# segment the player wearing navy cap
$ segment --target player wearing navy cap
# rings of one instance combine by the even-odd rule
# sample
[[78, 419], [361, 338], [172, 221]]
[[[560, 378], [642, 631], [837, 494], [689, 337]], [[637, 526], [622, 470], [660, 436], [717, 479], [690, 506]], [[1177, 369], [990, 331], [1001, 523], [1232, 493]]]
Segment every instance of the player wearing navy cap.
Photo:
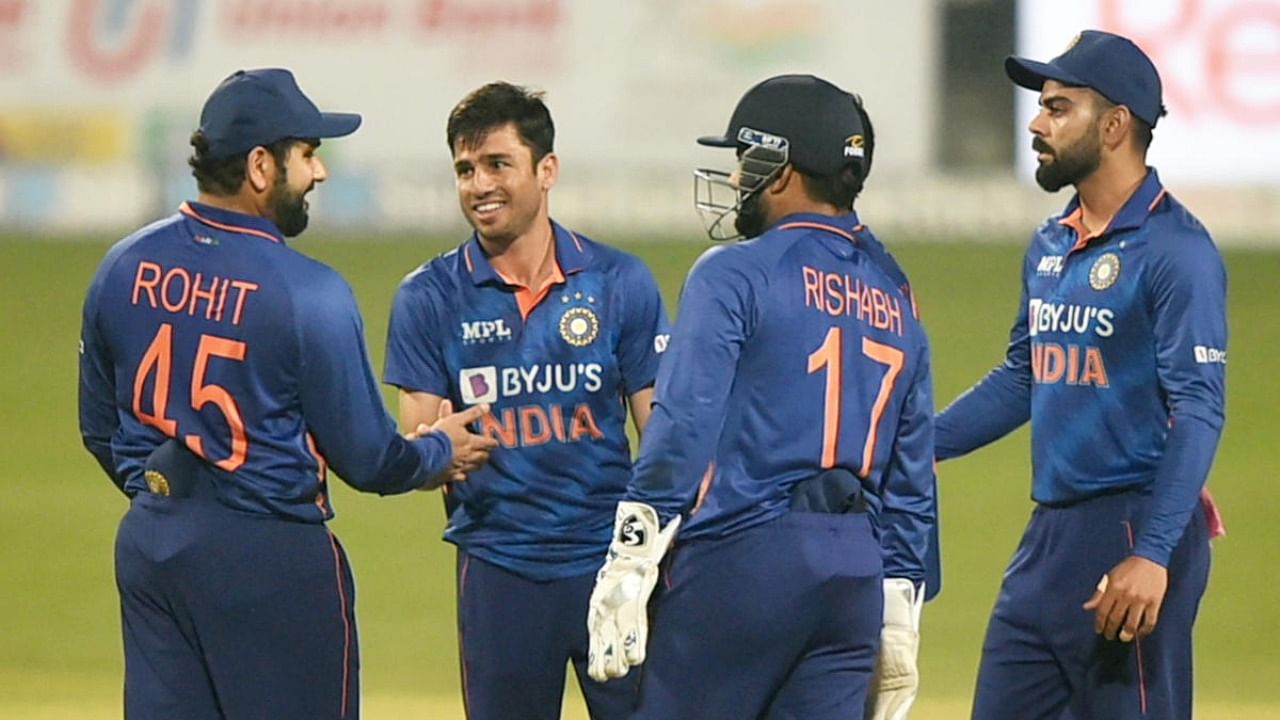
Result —
[[[874, 716], [899, 717], [914, 696], [915, 650], [930, 534], [935, 522], [931, 380], [928, 345], [905, 274], [852, 209], [873, 161], [874, 133], [860, 99], [813, 75], [783, 75], [755, 85], [739, 101], [725, 135], [698, 142], [737, 149], [740, 163], [732, 176], [705, 170], [696, 172], [698, 207], [707, 214], [711, 236], [753, 238], [713, 249], [700, 258], [687, 276], [677, 323], [659, 373], [654, 407], [627, 496], [617, 507], [614, 537], [595, 586], [590, 607], [591, 673], [597, 678], [622, 676], [644, 661], [638, 719], [862, 718], [883, 629], [885, 653]], [[652, 637], [648, 638], [648, 602], [662, 563], [664, 583], [653, 604]], [[713, 199], [714, 189], [728, 189], [732, 201], [725, 205]], [[678, 529], [679, 545], [667, 556]]]
[[973, 718], [1190, 718], [1192, 714], [1192, 627], [1209, 572], [1209, 539], [1216, 515], [1203, 489], [1223, 424], [1226, 351], [1225, 269], [1208, 232], [1163, 186], [1144, 158], [1155, 126], [1164, 113], [1159, 74], [1149, 58], [1128, 38], [1088, 30], [1048, 64], [1011, 56], [1004, 67], [1015, 84], [1040, 92], [1040, 111], [1029, 126], [1039, 161], [1035, 179], [1048, 192], [1073, 184], [1077, 192], [1065, 209], [1035, 230], [1024, 259], [1021, 299], [1004, 362], [938, 415], [937, 457], [950, 459], [993, 441], [1031, 420], [1034, 512], [1006, 574], [988, 627], [973, 707]]
[[308, 225], [306, 194], [328, 174], [315, 151], [321, 140], [355, 132], [361, 116], [319, 112], [286, 69], [238, 71], [216, 87], [204, 106], [191, 161], [200, 201], [183, 203], [178, 213], [127, 236], [109, 251], [94, 276], [84, 304], [80, 364], [80, 426], [86, 447], [131, 501], [116, 539], [116, 577], [121, 599], [125, 660], [125, 716], [136, 718], [262, 718], [306, 720], [359, 717], [359, 670], [352, 575], [345, 553], [324, 522], [333, 517], [326, 484], [329, 467], [358, 490], [392, 495], [457, 479], [485, 460], [491, 441], [464, 430], [481, 412], [480, 407], [401, 437], [384, 406], [365, 351], [362, 323], [350, 288], [336, 272], [285, 244]]
[[596, 242], [549, 219], [548, 196], [558, 177], [553, 122], [540, 94], [506, 83], [491, 83], [471, 92], [450, 112], [446, 136], [453, 159], [460, 206], [475, 233], [459, 247], [430, 261], [406, 277], [397, 293], [391, 314], [384, 380], [401, 388], [401, 417], [404, 428], [435, 420], [444, 401], [460, 406], [491, 404], [481, 429], [500, 441], [489, 463], [465, 483], [449, 487], [446, 540], [456, 545], [459, 638], [464, 701], [470, 720], [559, 719], [567, 662], [575, 666], [592, 718], [627, 718], [634, 701], [634, 678], [600, 684], [586, 675], [587, 634], [583, 623], [600, 546], [608, 542], [613, 510], [630, 480], [631, 456], [625, 425], [629, 408], [637, 431], [649, 417], [654, 380], [668, 331], [661, 297], [651, 273], [637, 258]]

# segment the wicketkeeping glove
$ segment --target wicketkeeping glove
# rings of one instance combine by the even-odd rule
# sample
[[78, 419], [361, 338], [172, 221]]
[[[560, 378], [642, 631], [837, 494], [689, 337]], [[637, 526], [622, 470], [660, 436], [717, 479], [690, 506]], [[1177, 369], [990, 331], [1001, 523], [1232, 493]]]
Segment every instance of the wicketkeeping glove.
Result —
[[919, 642], [919, 626], [924, 596], [924, 587], [917, 588], [913, 582], [904, 578], [886, 578], [883, 583], [884, 609], [881, 645], [869, 691], [866, 717], [870, 720], [905, 720], [917, 694], [919, 685], [917, 662]]
[[601, 682], [626, 675], [629, 668], [644, 663], [648, 629], [647, 604], [658, 580], [659, 564], [675, 537], [682, 518], [678, 515], [660, 530], [657, 512], [646, 503], [623, 501], [618, 504], [613, 537], [604, 564], [598, 573], [590, 600], [587, 621], [589, 636], [588, 673], [594, 679]]

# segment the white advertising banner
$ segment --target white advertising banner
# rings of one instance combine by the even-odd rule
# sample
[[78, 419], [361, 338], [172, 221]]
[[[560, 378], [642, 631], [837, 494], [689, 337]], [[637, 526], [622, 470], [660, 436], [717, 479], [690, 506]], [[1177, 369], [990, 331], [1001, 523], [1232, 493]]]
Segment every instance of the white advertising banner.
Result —
[[[1280, 0], [1020, 0], [1018, 11], [1017, 54], [1046, 62], [1061, 53], [1078, 32], [1085, 29], [1101, 29], [1129, 37], [1151, 57], [1160, 72], [1168, 115], [1158, 122], [1148, 161], [1159, 169], [1164, 181], [1188, 186], [1280, 184]], [[1029, 178], [1036, 167], [1026, 126], [1037, 109], [1037, 94], [1019, 89], [1017, 103], [1018, 172]]]
[[458, 223], [444, 130], [447, 112], [467, 91], [498, 78], [545, 90], [556, 125], [563, 180], [556, 190], [558, 207], [607, 215], [606, 222], [646, 225], [676, 211], [692, 219], [690, 170], [698, 164], [731, 165], [732, 155], [699, 149], [695, 137], [723, 130], [736, 99], [752, 84], [778, 72], [814, 72], [864, 96], [878, 130], [877, 173], [889, 178], [923, 172], [933, 155], [937, 60], [934, 0], [645, 0], [638, 2], [588, 0], [0, 0], [0, 222], [38, 227], [119, 226], [168, 210], [195, 190], [184, 164], [201, 103], [220, 80], [239, 67], [283, 66], [293, 69], [303, 89], [324, 109], [361, 112], [366, 122], [354, 136], [324, 144], [333, 179], [316, 195], [317, 215], [343, 224], [406, 225]]

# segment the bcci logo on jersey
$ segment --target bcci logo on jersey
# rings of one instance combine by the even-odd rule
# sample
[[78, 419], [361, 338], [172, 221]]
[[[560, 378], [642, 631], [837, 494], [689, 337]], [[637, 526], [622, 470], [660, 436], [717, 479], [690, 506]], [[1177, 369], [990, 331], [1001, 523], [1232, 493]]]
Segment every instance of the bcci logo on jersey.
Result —
[[461, 322], [462, 340], [465, 344], [477, 343], [483, 343], [508, 340], [512, 338], [512, 330], [505, 325], [504, 319], [499, 318], [491, 320], [467, 321]]
[[599, 321], [596, 315], [589, 307], [572, 307], [564, 313], [559, 323], [559, 330], [563, 340], [576, 347], [583, 347], [594, 341], [598, 335], [599, 329]]

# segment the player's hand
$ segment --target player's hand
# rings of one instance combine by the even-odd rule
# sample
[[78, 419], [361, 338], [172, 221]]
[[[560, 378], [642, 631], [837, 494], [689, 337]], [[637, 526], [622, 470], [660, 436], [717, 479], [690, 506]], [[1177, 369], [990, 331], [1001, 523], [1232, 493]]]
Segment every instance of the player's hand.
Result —
[[[426, 432], [439, 431], [445, 433], [449, 439], [452, 447], [452, 459], [449, 465], [423, 488], [432, 489], [448, 482], [457, 482], [466, 480], [467, 474], [487, 462], [491, 450], [497, 446], [497, 441], [490, 436], [473, 433], [467, 426], [481, 418], [490, 410], [487, 404], [478, 405], [455, 413], [452, 408], [452, 403], [446, 399], [441, 402], [439, 416], [436, 422], [426, 429]], [[416, 431], [422, 431], [424, 426], [420, 425]]]
[[884, 599], [883, 625], [880, 648], [869, 690], [865, 717], [871, 720], [905, 720], [918, 692], [919, 676], [917, 665], [919, 641], [919, 626], [924, 594], [923, 588], [918, 589], [911, 580], [903, 578], [886, 578], [883, 583]]
[[587, 623], [589, 635], [588, 671], [591, 678], [600, 682], [626, 675], [629, 668], [644, 663], [648, 630], [648, 601], [657, 582], [660, 562], [672, 543], [680, 525], [681, 517], [677, 516], [660, 530], [657, 512], [645, 503], [622, 501], [617, 506], [613, 538], [604, 564], [598, 573], [589, 604]]
[[1101, 578], [1094, 593], [1082, 607], [1095, 613], [1095, 632], [1111, 640], [1118, 639], [1125, 643], [1148, 635], [1155, 630], [1168, 582], [1168, 570], [1156, 562], [1137, 556], [1129, 556]]

